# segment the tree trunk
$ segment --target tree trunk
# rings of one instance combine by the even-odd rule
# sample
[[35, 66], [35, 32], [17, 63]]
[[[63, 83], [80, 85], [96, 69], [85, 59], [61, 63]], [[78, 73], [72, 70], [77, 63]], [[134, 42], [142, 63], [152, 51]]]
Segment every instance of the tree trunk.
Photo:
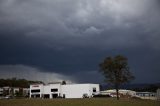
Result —
[[119, 88], [118, 84], [115, 85], [116, 91], [117, 100], [119, 100]]
[[117, 100], [119, 100], [119, 89], [116, 88]]

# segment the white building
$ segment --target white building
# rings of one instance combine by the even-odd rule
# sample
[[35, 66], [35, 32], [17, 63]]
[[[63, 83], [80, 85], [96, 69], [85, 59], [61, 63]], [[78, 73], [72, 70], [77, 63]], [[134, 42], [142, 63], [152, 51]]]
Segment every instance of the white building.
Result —
[[0, 88], [0, 96], [3, 96], [3, 88]]
[[6, 86], [8, 87], [1, 87], [0, 90], [0, 96], [15, 96], [16, 98], [17, 94], [21, 93], [22, 95], [20, 96], [28, 97], [29, 95], [29, 93], [30, 89], [28, 88], [22, 88], [16, 87], [12, 87]]
[[160, 100], [160, 89], [157, 89], [157, 95], [156, 93], [157, 97], [157, 100]]
[[60, 83], [51, 83], [53, 84], [48, 84], [46, 85], [42, 84], [38, 84], [30, 85], [30, 98], [55, 98], [59, 97], [68, 98], [83, 98], [84, 96], [88, 97], [92, 97], [94, 93], [99, 92], [100, 88], [99, 90], [99, 84], [71, 84], [63, 85]]
[[4, 96], [9, 95], [12, 93], [12, 88], [8, 86], [4, 86], [6, 87], [3, 87], [3, 95], [6, 95]]
[[[121, 95], [126, 96], [127, 96], [127, 95], [132, 97], [136, 95], [136, 92], [131, 90], [121, 89], [119, 89], [119, 96], [123, 96]], [[109, 90], [101, 91], [100, 94], [105, 95], [110, 95], [112, 97], [116, 97], [117, 95], [116, 94], [116, 90], [115, 89], [111, 89]]]
[[44, 90], [43, 84], [33, 84], [35, 85], [30, 85], [30, 98], [41, 98], [43, 93], [43, 88]]
[[28, 97], [30, 92], [30, 89], [28, 88], [23, 88], [23, 96]]
[[156, 93], [154, 92], [136, 92], [136, 96], [142, 99], [147, 99], [156, 100]]
[[15, 95], [21, 90], [18, 88], [12, 88], [13, 90], [13, 94]]

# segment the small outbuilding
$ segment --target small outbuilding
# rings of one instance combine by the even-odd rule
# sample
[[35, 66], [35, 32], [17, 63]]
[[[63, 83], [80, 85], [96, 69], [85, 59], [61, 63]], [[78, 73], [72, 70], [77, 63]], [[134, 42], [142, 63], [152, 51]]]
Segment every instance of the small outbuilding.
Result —
[[156, 100], [156, 93], [154, 92], [136, 92], [136, 96], [142, 99], [145, 99]]

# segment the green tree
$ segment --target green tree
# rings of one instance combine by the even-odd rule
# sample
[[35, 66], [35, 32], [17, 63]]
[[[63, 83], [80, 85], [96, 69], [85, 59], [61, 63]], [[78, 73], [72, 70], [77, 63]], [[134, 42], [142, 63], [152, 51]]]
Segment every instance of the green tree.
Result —
[[62, 81], [62, 85], [66, 85], [66, 81]]
[[100, 67], [100, 73], [101, 71], [105, 78], [106, 83], [107, 82], [113, 84], [116, 90], [117, 98], [118, 101], [119, 99], [119, 95], [118, 90], [119, 92], [119, 86], [124, 83], [127, 83], [134, 79], [134, 76], [130, 73], [128, 65], [127, 58], [124, 57], [120, 55], [113, 57], [109, 57], [105, 58], [103, 62], [99, 65]]

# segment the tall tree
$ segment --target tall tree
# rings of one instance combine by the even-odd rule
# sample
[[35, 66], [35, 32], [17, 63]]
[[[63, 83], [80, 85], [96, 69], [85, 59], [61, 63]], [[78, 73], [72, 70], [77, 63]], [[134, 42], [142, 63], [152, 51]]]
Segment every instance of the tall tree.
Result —
[[103, 62], [99, 65], [100, 67], [100, 72], [102, 72], [102, 73], [105, 77], [105, 81], [110, 83], [113, 84], [116, 90], [117, 98], [118, 101], [119, 99], [119, 87], [121, 84], [129, 82], [134, 79], [134, 77], [129, 70], [127, 59], [126, 57], [119, 55], [114, 57], [109, 57], [105, 58]]

